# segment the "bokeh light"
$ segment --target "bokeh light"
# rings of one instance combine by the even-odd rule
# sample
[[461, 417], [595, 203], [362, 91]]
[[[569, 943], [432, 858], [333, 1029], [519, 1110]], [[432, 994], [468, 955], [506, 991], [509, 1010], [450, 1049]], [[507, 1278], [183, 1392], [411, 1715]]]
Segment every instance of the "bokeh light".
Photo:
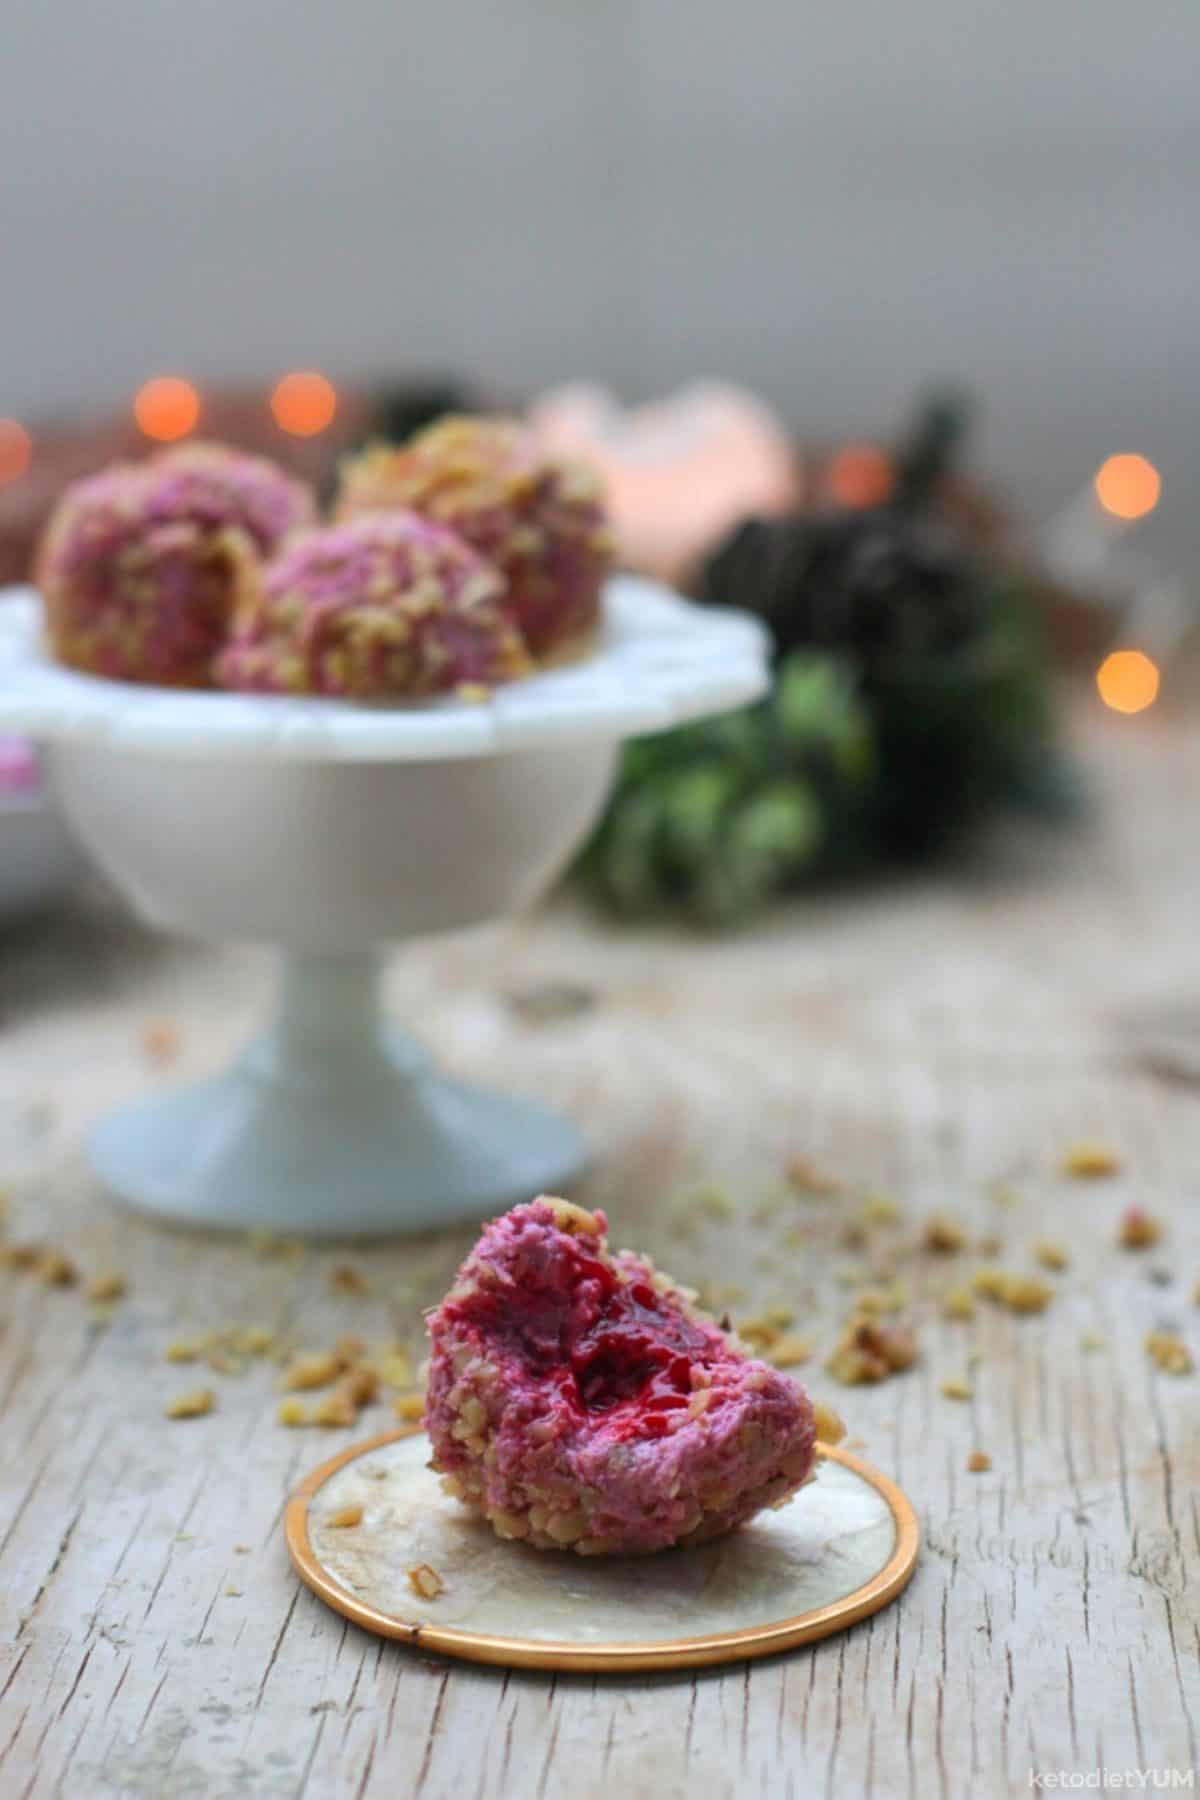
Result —
[[1161, 489], [1161, 479], [1158, 471], [1148, 459], [1136, 453], [1121, 453], [1108, 457], [1097, 472], [1094, 485], [1097, 498], [1104, 509], [1115, 516], [1127, 520], [1137, 519], [1152, 511], [1158, 502]]
[[330, 425], [336, 413], [337, 395], [333, 384], [317, 371], [305, 370], [288, 373], [278, 382], [271, 396], [271, 410], [278, 425], [286, 432], [301, 437], [316, 436]]
[[137, 424], [146, 436], [160, 442], [171, 442], [184, 437], [194, 430], [200, 415], [200, 400], [196, 389], [183, 378], [171, 376], [160, 376], [147, 381], [138, 391], [134, 401], [134, 413]]
[[1150, 657], [1135, 648], [1113, 651], [1103, 660], [1096, 677], [1098, 690], [1105, 704], [1112, 709], [1127, 714], [1137, 713], [1152, 705], [1158, 694], [1160, 682], [1159, 668]]
[[20, 478], [30, 466], [33, 448], [31, 436], [26, 428], [15, 418], [0, 416], [0, 485], [8, 484]]
[[837, 451], [830, 460], [825, 473], [825, 485], [830, 496], [838, 505], [857, 509], [882, 504], [891, 494], [894, 484], [894, 471], [889, 457], [876, 446], [868, 444], [849, 444]]

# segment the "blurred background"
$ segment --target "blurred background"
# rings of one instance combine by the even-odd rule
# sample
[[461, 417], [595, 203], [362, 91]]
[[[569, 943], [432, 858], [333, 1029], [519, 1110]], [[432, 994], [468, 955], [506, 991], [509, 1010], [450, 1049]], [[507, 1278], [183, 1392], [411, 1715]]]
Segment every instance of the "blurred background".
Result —
[[522, 396], [563, 377], [597, 376], [632, 400], [701, 373], [737, 378], [767, 394], [798, 433], [823, 438], [887, 429], [927, 377], [964, 378], [982, 401], [976, 460], [1037, 519], [1069, 500], [1110, 450], [1142, 451], [1165, 477], [1155, 529], [1168, 560], [1200, 551], [1200, 516], [1191, 502], [1200, 279], [1200, 111], [1195, 96], [1200, 17], [1192, 0], [1161, 0], [1150, 10], [1111, 0], [819, 7], [750, 0], [736, 9], [710, 0], [506, 0], [502, 5], [396, 6], [392, 0], [258, 0], [185, 8], [128, 0], [116, 7], [17, 0], [6, 9], [0, 76], [1, 413], [31, 421], [123, 406], [147, 375], [174, 370], [204, 382], [266, 379], [297, 365], [340, 378], [452, 368]]

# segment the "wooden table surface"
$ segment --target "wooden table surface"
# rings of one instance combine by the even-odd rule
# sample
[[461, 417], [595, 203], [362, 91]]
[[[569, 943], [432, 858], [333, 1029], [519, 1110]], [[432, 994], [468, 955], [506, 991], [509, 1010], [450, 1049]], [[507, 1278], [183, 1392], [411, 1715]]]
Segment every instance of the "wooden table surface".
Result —
[[[372, 1638], [327, 1611], [289, 1571], [280, 1512], [297, 1480], [354, 1435], [280, 1427], [276, 1368], [224, 1375], [165, 1361], [170, 1340], [252, 1323], [318, 1348], [343, 1331], [418, 1342], [420, 1307], [438, 1294], [468, 1242], [466, 1232], [380, 1249], [271, 1255], [261, 1246], [163, 1232], [113, 1211], [91, 1188], [78, 1152], [84, 1122], [149, 1083], [213, 1067], [261, 1013], [271, 971], [258, 953], [168, 945], [94, 906], [0, 945], [0, 1175], [10, 1195], [9, 1240], [59, 1247], [87, 1274], [120, 1269], [130, 1294], [99, 1324], [81, 1291], [1, 1270], [0, 1793], [73, 1796], [446, 1795], [969, 1795], [1029, 1791], [1030, 1772], [1193, 1768], [1200, 1719], [1200, 1378], [1158, 1372], [1143, 1348], [1151, 1328], [1177, 1327], [1200, 1354], [1200, 1101], [1200, 833], [1200, 736], [1185, 726], [1102, 719], [1084, 738], [1104, 803], [1088, 833], [1007, 832], [955, 877], [881, 887], [796, 905], [730, 941], [609, 928], [562, 899], [534, 920], [399, 955], [389, 969], [388, 1004], [455, 1068], [555, 1098], [587, 1123], [598, 1159], [578, 1198], [609, 1208], [614, 1239], [637, 1244], [744, 1316], [772, 1303], [791, 1307], [819, 1347], [805, 1375], [915, 1502], [926, 1537], [917, 1577], [896, 1605], [837, 1639], [757, 1664], [649, 1679], [523, 1675], [443, 1662]], [[838, 1388], [820, 1366], [872, 1251], [844, 1241], [866, 1191], [905, 1209], [889, 1258], [909, 1286], [922, 1355], [913, 1371], [875, 1388]], [[940, 1317], [937, 1282], [968, 1279], [993, 1233], [1005, 1267], [1031, 1270], [1035, 1240], [1060, 1240], [1072, 1257], [1048, 1311], [1025, 1319], [986, 1305], [967, 1324]], [[973, 1249], [940, 1262], [911, 1248], [921, 1219], [937, 1209], [963, 1220]], [[839, 1175], [847, 1191], [827, 1201], [781, 1192], [780, 1171], [799, 1152]], [[1109, 1181], [1064, 1180], [1062, 1151], [1080, 1138], [1111, 1145], [1123, 1168]], [[1167, 1236], [1141, 1255], [1115, 1247], [1118, 1216], [1133, 1201], [1163, 1218]], [[595, 1003], [564, 1018], [529, 1016], [546, 982], [583, 984]], [[210, 1416], [170, 1423], [163, 1406], [201, 1380], [217, 1389]], [[151, 1068], [144, 1036], [167, 1023], [179, 1036], [170, 1070]], [[330, 1269], [349, 1260], [371, 1280], [367, 1296], [331, 1291]], [[944, 1398], [941, 1382], [970, 1372], [972, 1400]], [[973, 1449], [991, 1454], [990, 1473], [966, 1472]], [[363, 1415], [359, 1434], [387, 1424], [381, 1407]]]

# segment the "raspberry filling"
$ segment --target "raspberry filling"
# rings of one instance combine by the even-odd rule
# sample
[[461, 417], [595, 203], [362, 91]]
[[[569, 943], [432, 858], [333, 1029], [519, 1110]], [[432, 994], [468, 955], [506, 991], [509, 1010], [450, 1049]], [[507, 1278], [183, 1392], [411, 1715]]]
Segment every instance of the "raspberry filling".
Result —
[[571, 1265], [567, 1292], [554, 1280], [526, 1288], [515, 1310], [501, 1294], [476, 1292], [463, 1306], [448, 1298], [443, 1310], [493, 1337], [499, 1336], [543, 1380], [550, 1376], [563, 1402], [577, 1415], [621, 1412], [613, 1422], [618, 1437], [662, 1436], [667, 1429], [667, 1414], [687, 1406], [693, 1392], [691, 1367], [712, 1364], [716, 1352], [708, 1334], [668, 1304], [648, 1281], [621, 1281], [608, 1264], [570, 1240]]

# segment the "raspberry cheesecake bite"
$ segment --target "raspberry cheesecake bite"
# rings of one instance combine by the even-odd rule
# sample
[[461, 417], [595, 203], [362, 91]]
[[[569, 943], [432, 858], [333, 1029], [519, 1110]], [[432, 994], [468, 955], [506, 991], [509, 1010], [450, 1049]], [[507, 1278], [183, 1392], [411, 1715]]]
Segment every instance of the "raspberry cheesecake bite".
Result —
[[695, 1308], [689, 1295], [640, 1256], [607, 1249], [605, 1216], [544, 1196], [490, 1223], [442, 1303], [429, 1316], [432, 1353], [425, 1416], [434, 1462], [451, 1494], [488, 1518], [498, 1536], [586, 1554], [647, 1552], [716, 1537], [789, 1498], [813, 1474], [814, 1407], [800, 1385], [748, 1353]]
[[267, 460], [210, 444], [190, 444], [165, 451], [139, 464], [116, 464], [68, 487], [51, 516], [38, 551], [35, 576], [45, 602], [48, 638], [57, 659], [73, 668], [110, 678], [176, 687], [210, 686], [214, 660], [224, 643], [238, 586], [292, 531], [316, 519], [313, 492]]
[[408, 508], [452, 529], [500, 572], [506, 586], [505, 607], [535, 658], [559, 655], [583, 642], [599, 622], [601, 588], [612, 562], [612, 542], [606, 520], [600, 483], [585, 463], [545, 455], [525, 428], [511, 420], [449, 415], [399, 448], [377, 444], [343, 463], [337, 512], [340, 517]]
[[498, 574], [453, 533], [415, 514], [403, 512], [362, 518], [298, 536], [262, 573], [248, 577], [237, 605], [231, 639], [217, 661], [218, 680], [228, 688], [269, 693], [321, 695], [370, 700], [417, 698], [456, 691], [484, 691], [529, 672], [531, 666], [524, 644], [502, 609], [503, 585]]

